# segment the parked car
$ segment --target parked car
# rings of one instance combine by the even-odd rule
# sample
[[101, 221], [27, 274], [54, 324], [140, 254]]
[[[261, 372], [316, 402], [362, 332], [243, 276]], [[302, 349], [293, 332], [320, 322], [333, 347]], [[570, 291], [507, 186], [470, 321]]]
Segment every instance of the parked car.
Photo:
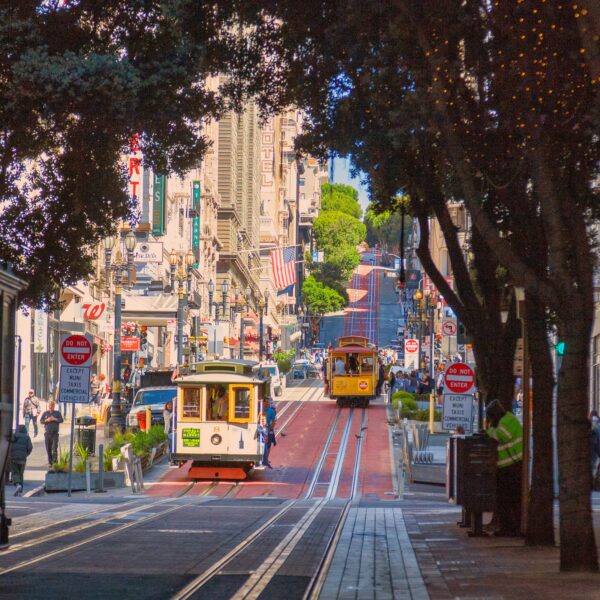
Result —
[[292, 375], [293, 379], [305, 379], [307, 376], [309, 361], [304, 359], [296, 361], [292, 364]]
[[283, 391], [283, 387], [282, 380], [279, 369], [277, 364], [273, 363], [263, 364], [260, 368], [257, 366], [253, 368], [257, 371], [267, 372], [270, 380], [270, 391], [273, 395], [278, 397], [282, 395]]
[[146, 408], [150, 405], [151, 411], [151, 419], [152, 425], [157, 424], [164, 424], [163, 413], [165, 405], [168, 401], [174, 401], [177, 394], [177, 390], [176, 386], [159, 386], [140, 389], [136, 394], [131, 409], [128, 414], [127, 419], [127, 429], [134, 430], [140, 429], [146, 418]]

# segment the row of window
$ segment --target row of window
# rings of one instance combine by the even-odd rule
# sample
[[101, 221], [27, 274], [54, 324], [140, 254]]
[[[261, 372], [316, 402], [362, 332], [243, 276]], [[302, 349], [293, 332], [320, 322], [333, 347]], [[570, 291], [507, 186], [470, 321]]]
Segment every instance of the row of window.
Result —
[[252, 392], [250, 387], [236, 386], [229, 386], [221, 384], [216, 384], [200, 388], [184, 388], [180, 389], [181, 417], [185, 419], [195, 419], [209, 421], [250, 421], [252, 416], [251, 407]]

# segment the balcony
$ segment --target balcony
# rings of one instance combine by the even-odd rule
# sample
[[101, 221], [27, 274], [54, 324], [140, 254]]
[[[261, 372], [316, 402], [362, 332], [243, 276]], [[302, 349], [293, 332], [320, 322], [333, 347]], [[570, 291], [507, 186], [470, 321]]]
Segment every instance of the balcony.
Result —
[[301, 213], [300, 216], [299, 226], [301, 227], [305, 227], [312, 228], [314, 221], [316, 217], [316, 213], [312, 212], [314, 213]]

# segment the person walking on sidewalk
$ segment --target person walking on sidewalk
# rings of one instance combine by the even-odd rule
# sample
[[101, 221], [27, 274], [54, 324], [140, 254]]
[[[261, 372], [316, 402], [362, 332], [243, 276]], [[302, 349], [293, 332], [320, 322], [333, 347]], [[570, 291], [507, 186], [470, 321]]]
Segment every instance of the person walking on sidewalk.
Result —
[[23, 402], [22, 414], [24, 421], [24, 423], [27, 433], [29, 433], [29, 425], [31, 421], [33, 424], [34, 437], [37, 437], [38, 433], [38, 427], [37, 420], [40, 413], [40, 403], [38, 398], [34, 394], [34, 390], [30, 389], [27, 396]]
[[62, 414], [57, 410], [55, 410], [55, 402], [51, 399], [48, 404], [48, 410], [41, 415], [40, 422], [45, 426], [45, 444], [48, 461], [48, 467], [51, 468], [53, 463], [57, 462], [58, 456], [59, 425], [64, 421]]
[[486, 412], [491, 424], [487, 431], [488, 435], [498, 442], [497, 471], [497, 498], [498, 502], [497, 511], [499, 530], [494, 533], [498, 536], [520, 536], [521, 508], [521, 491], [523, 448], [523, 433], [521, 424], [512, 412], [506, 411], [498, 400], [494, 399], [488, 404]]
[[10, 454], [12, 470], [12, 481], [17, 487], [14, 495], [18, 496], [22, 494], [24, 481], [24, 474], [27, 458], [31, 453], [33, 449], [33, 445], [25, 424], [20, 424], [11, 439], [11, 445]]

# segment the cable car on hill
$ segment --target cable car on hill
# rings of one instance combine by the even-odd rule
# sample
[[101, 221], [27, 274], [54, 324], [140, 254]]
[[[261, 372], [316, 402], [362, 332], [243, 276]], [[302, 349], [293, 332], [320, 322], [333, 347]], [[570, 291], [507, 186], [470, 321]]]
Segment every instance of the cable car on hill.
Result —
[[330, 398], [335, 399], [338, 407], [367, 407], [371, 399], [375, 399], [378, 373], [378, 352], [376, 347], [369, 343], [368, 338], [360, 336], [344, 336], [337, 339], [338, 346], [330, 351], [327, 361], [327, 385], [326, 389]]
[[260, 466], [264, 452], [264, 444], [259, 429], [263, 415], [263, 402], [268, 393], [269, 382], [258, 373], [255, 362], [243, 360], [215, 360], [195, 364], [195, 373], [176, 378], [177, 394], [173, 409], [175, 434], [172, 440], [172, 459], [181, 464], [189, 460], [193, 461], [189, 473], [191, 479], [245, 479], [252, 470]]

